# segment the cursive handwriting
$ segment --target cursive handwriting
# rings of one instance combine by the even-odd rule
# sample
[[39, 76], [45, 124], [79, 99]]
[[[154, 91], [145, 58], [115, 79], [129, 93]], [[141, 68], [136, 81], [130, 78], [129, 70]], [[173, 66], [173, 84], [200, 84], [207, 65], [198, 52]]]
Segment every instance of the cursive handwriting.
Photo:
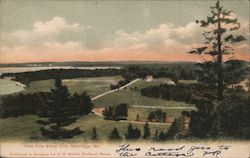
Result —
[[232, 147], [227, 145], [222, 145], [214, 147], [206, 146], [185, 146], [183, 145], [179, 147], [175, 148], [167, 148], [169, 147], [163, 148], [151, 147], [147, 150], [144, 150], [147, 152], [143, 152], [140, 147], [133, 147], [129, 144], [123, 144], [125, 145], [121, 145], [117, 146], [120, 147], [115, 151], [122, 157], [132, 157], [140, 155], [138, 154], [148, 157], [190, 157], [188, 158], [195, 157], [205, 157], [216, 158], [221, 154], [227, 150], [228, 150]]
[[185, 157], [189, 157], [193, 155], [194, 154], [187, 154], [182, 151], [185, 147], [186, 146], [180, 146], [182, 147], [174, 148], [159, 148], [151, 147], [145, 154], [145, 156], [153, 156], [155, 157], [166, 156], [164, 157], [168, 156], [181, 157], [179, 156]]
[[131, 144], [127, 144], [123, 145], [120, 145], [118, 150], [116, 150], [116, 154], [117, 152], [120, 156], [127, 157], [132, 157], [137, 155], [137, 154], [141, 149], [139, 147], [133, 148], [129, 145]]

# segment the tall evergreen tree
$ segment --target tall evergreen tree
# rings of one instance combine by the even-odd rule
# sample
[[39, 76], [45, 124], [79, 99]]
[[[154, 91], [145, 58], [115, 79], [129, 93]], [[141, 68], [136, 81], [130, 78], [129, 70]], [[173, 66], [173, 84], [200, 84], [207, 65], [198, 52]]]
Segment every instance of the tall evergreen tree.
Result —
[[62, 83], [61, 79], [57, 77], [55, 80], [55, 89], [51, 89], [51, 94], [47, 102], [48, 106], [47, 107], [47, 113], [42, 116], [44, 116], [48, 118], [48, 120], [47, 121], [43, 120], [39, 120], [36, 122], [45, 126], [40, 129], [43, 136], [54, 139], [68, 138], [72, 138], [75, 135], [77, 135], [81, 133], [80, 129], [78, 127], [70, 130], [71, 129], [65, 129], [64, 126], [67, 126], [71, 124], [75, 121], [77, 117], [71, 113], [71, 108], [69, 105], [69, 97], [70, 95], [66, 86], [63, 86]]
[[136, 139], [140, 138], [141, 134], [140, 130], [137, 128], [134, 129], [130, 123], [127, 129], [127, 132], [125, 134], [125, 138], [128, 139]]
[[93, 127], [92, 132], [91, 139], [93, 140], [97, 140], [98, 136], [97, 134], [96, 127]]
[[111, 133], [109, 137], [110, 139], [117, 140], [121, 139], [121, 137], [119, 133], [117, 128], [114, 128]]
[[[188, 53], [202, 54], [206, 54], [210, 56], [214, 59], [211, 64], [203, 63], [206, 65], [201, 66], [202, 71], [205, 68], [206, 71], [201, 73], [205, 74], [207, 70], [211, 70], [214, 77], [213, 79], [217, 81], [217, 94], [218, 100], [223, 100], [224, 82], [224, 75], [223, 62], [224, 64], [223, 57], [225, 55], [232, 54], [234, 49], [230, 46], [234, 43], [240, 42], [246, 40], [244, 36], [231, 34], [231, 32], [240, 29], [240, 24], [234, 14], [232, 10], [226, 10], [221, 6], [219, 1], [217, 1], [215, 6], [210, 7], [211, 9], [212, 16], [207, 16], [207, 20], [195, 21], [200, 24], [200, 26], [209, 30], [204, 31], [203, 35], [206, 41], [204, 46], [191, 51]], [[207, 75], [208, 78], [211, 78], [211, 75]]]
[[156, 129], [153, 137], [154, 140], [158, 140], [158, 138], [159, 134], [158, 129]]
[[146, 122], [144, 126], [144, 133], [143, 138], [146, 139], [150, 137], [150, 130], [148, 122]]

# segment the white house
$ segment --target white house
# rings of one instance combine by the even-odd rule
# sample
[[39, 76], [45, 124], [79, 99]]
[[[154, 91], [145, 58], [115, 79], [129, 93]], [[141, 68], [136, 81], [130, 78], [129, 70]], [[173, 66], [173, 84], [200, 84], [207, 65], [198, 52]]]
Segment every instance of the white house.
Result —
[[147, 77], [146, 75], [145, 81], [147, 82], [151, 82], [153, 79], [153, 75], [148, 75]]
[[175, 82], [171, 80], [168, 80], [164, 82], [167, 84], [170, 85], [175, 85]]

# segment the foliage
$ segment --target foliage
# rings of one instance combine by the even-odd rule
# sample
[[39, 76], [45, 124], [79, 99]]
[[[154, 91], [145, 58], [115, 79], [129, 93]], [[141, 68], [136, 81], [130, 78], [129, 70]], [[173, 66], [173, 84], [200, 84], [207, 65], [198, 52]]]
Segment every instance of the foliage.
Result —
[[214, 105], [211, 101], [203, 99], [204, 100], [198, 100], [200, 101], [196, 102], [197, 111], [191, 111], [190, 117], [191, 116], [189, 127], [189, 129], [190, 135], [195, 137], [202, 138], [207, 138], [210, 136], [211, 136], [212, 129], [212, 125], [214, 121], [215, 117], [214, 112]]
[[53, 69], [36, 71], [32, 72], [33, 71], [28, 72], [14, 73], [4, 73], [0, 76], [3, 77], [14, 77], [14, 81], [15, 80], [22, 83], [27, 85], [32, 81], [45, 80], [49, 79], [53, 79], [60, 75], [61, 79], [67, 79], [85, 77], [94, 77], [111, 76], [115, 76], [120, 74], [120, 70], [118, 69], [113, 69], [109, 68], [111, 69], [97, 69], [93, 70], [73, 69]]
[[114, 107], [108, 107], [104, 109], [103, 114], [106, 117], [104, 118], [108, 120], [112, 119], [110, 120], [115, 120], [126, 119], [126, 118], [128, 115], [128, 104], [124, 103], [121, 103], [116, 106]]
[[231, 32], [240, 29], [240, 24], [233, 11], [224, 9], [223, 6], [221, 6], [219, 1], [217, 1], [215, 6], [210, 7], [211, 9], [212, 16], [207, 16], [207, 20], [196, 21], [202, 27], [208, 29], [204, 31], [203, 35], [206, 41], [202, 47], [196, 48], [194, 50], [187, 52], [190, 53], [197, 54], [202, 55], [200, 54], [205, 54], [213, 58], [213, 61], [206, 61], [203, 63], [199, 63], [198, 66], [200, 66], [199, 74], [201, 75], [199, 81], [206, 82], [210, 84], [214, 82], [214, 79], [217, 83], [217, 94], [218, 100], [223, 100], [224, 84], [224, 78], [226, 78], [229, 76], [224, 75], [223, 62], [223, 56], [225, 55], [232, 54], [234, 50], [231, 44], [240, 42], [246, 40], [244, 36], [231, 34]]
[[92, 132], [91, 139], [93, 140], [97, 140], [98, 136], [97, 135], [96, 127], [93, 127]]
[[196, 79], [194, 71], [195, 69], [195, 65], [191, 63], [184, 63], [180, 64], [176, 63], [175, 64], [157, 65], [149, 65], [151, 64], [145, 65], [133, 65], [125, 66], [121, 71], [123, 77], [128, 81], [130, 81], [136, 78], [146, 78], [146, 76], [151, 75], [153, 75], [154, 78], [159, 78], [163, 77], [172, 79], [173, 81], [177, 83], [179, 79], [185, 79], [183, 80], [192, 79]]
[[23, 93], [16, 95], [7, 95], [9, 96], [2, 97], [1, 114], [0, 114], [2, 118], [12, 117], [16, 117], [29, 114], [41, 114], [41, 116], [44, 112], [45, 107], [47, 106], [46, 101], [49, 97], [52, 94], [44, 92], [38, 92], [40, 93], [26, 94], [21, 94]]
[[113, 140], [120, 140], [121, 138], [121, 137], [117, 128], [114, 128], [110, 134], [109, 138]]
[[[81, 133], [83, 132], [77, 127], [73, 129], [65, 129], [64, 126], [67, 126], [73, 123], [77, 119], [77, 115], [73, 113], [72, 114], [71, 108], [69, 102], [70, 98], [69, 100], [70, 95], [66, 86], [63, 86], [60, 78], [56, 78], [55, 81], [55, 89], [51, 89], [51, 95], [49, 98], [48, 97], [45, 118], [46, 116], [47, 120], [38, 120], [37, 123], [41, 124], [45, 127], [41, 127], [40, 131], [41, 131], [42, 136], [47, 137], [53, 139], [72, 138], [72, 137]], [[44, 118], [44, 115], [39, 115]]]
[[146, 122], [144, 126], [144, 133], [143, 138], [145, 139], [149, 138], [151, 134], [150, 135], [150, 130], [148, 122]]
[[218, 136], [219, 137], [231, 137], [245, 139], [250, 139], [250, 107], [249, 105], [250, 101], [250, 97], [249, 95], [246, 99], [242, 94], [235, 94], [230, 97], [226, 99], [216, 108], [215, 112], [216, 118], [213, 124], [213, 129], [214, 135]]
[[[2, 98], [1, 110], [0, 116], [3, 118], [12, 117], [16, 117], [24, 115], [32, 114], [36, 114], [44, 117], [48, 116], [48, 112], [47, 111], [49, 108], [48, 100], [52, 97], [52, 93], [48, 92], [37, 92], [39, 93], [27, 94], [22, 94], [22, 93], [15, 95], [10, 95], [3, 97]], [[70, 108], [68, 111], [69, 113], [77, 115], [83, 115], [87, 114], [92, 111], [93, 105], [93, 104], [90, 97], [85, 93], [78, 95], [76, 92], [73, 96], [69, 96], [68, 99], [68, 105]]]
[[149, 113], [148, 117], [148, 121], [152, 121], [151, 122], [153, 121], [160, 122], [166, 122], [166, 114], [167, 116], [166, 112], [161, 111], [161, 109], [159, 109], [155, 111]]
[[135, 139], [139, 139], [141, 135], [141, 133], [139, 129], [137, 128], [134, 129], [130, 123], [127, 129], [127, 132], [125, 134], [125, 138], [128, 140]]
[[183, 84], [171, 85], [166, 84], [162, 84], [158, 86], [155, 86], [148, 87], [141, 89], [141, 95], [144, 96], [155, 98], [157, 98], [167, 100], [184, 101], [188, 103], [190, 103], [192, 98], [191, 99], [192, 94], [188, 85]]
[[122, 80], [120, 81], [116, 84], [111, 84], [110, 87], [111, 90], [118, 89], [123, 86], [129, 83], [131, 81], [129, 80]]
[[249, 70], [247, 68], [247, 62], [240, 60], [229, 60], [224, 63], [224, 80], [225, 84], [230, 85], [234, 85], [239, 83], [247, 78], [247, 75]]
[[180, 120], [175, 119], [173, 123], [171, 125], [169, 129], [165, 135], [165, 139], [174, 139], [176, 135], [180, 132], [180, 123], [178, 121]]
[[69, 98], [69, 106], [71, 107], [70, 111], [74, 114], [82, 115], [86, 115], [86, 114], [90, 113], [93, 108], [94, 104], [92, 103], [91, 99], [87, 94], [87, 92], [86, 94], [85, 92], [80, 95], [79, 95], [76, 93], [75, 92], [73, 96]]

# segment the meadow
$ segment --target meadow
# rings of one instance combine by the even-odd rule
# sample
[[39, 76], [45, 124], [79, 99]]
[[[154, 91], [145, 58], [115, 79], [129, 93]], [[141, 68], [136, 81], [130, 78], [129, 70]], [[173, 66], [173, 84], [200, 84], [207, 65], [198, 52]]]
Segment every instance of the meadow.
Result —
[[[116, 76], [112, 77], [104, 77], [86, 78], [82, 78], [66, 79], [62, 80], [63, 84], [67, 86], [71, 94], [76, 93], [81, 94], [79, 93], [86, 92], [92, 97], [110, 90], [110, 84], [115, 84], [119, 81], [123, 79], [122, 78], [121, 76]], [[54, 89], [54, 80], [50, 79], [49, 80], [33, 81], [29, 84], [29, 86], [21, 93], [26, 93], [45, 92], [49, 92], [53, 87]]]
[[[123, 138], [126, 132], [129, 122], [125, 122], [109, 121], [105, 120], [101, 117], [97, 116], [92, 113], [88, 114], [90, 115], [83, 116], [79, 118], [76, 122], [66, 128], [79, 127], [83, 132], [83, 133], [70, 139], [60, 140], [61, 141], [74, 142], [91, 141], [91, 136], [93, 127], [96, 127], [99, 142], [100, 141], [104, 141], [108, 140], [108, 136], [109, 136], [114, 127], [118, 128], [120, 134]], [[32, 134], [40, 135], [40, 130], [39, 130], [41, 126], [36, 123], [36, 120], [39, 118], [35, 115], [25, 115], [27, 116], [22, 116], [15, 118], [0, 119], [0, 133], [1, 141], [13, 141], [13, 142], [17, 141], [28, 142], [32, 141], [32, 140], [30, 138]], [[164, 124], [150, 124], [150, 129], [152, 137], [155, 131], [155, 130], [162, 131], [167, 131], [170, 125]], [[144, 123], [139, 124], [132, 122], [133, 127], [136, 127], [141, 130], [141, 134], [143, 134], [143, 129]], [[33, 141], [34, 141], [49, 141], [43, 138], [40, 138]]]
[[[77, 142], [82, 141], [90, 141], [93, 127], [95, 126], [97, 130], [98, 140], [101, 141], [106, 141], [114, 127], [118, 128], [120, 135], [123, 136], [126, 132], [128, 124], [130, 123], [141, 130], [141, 134], [143, 134], [143, 127], [146, 122], [134, 122], [138, 113], [141, 121], [145, 121], [149, 113], [161, 108], [165, 113], [166, 111], [168, 117], [178, 118], [183, 110], [190, 110], [190, 108], [195, 106], [183, 102], [169, 101], [145, 97], [141, 96], [140, 89], [146, 87], [166, 83], [170, 79], [162, 78], [158, 79], [155, 79], [151, 82], [146, 82], [142, 79], [125, 88], [103, 96], [93, 101], [96, 108], [102, 108], [110, 106], [114, 106], [120, 103], [126, 103], [130, 106], [128, 112], [128, 116], [127, 121], [116, 121], [106, 120], [101, 117], [91, 113], [85, 116], [81, 116], [75, 123], [71, 124], [68, 128], [76, 127], [80, 127], [83, 133], [67, 141]], [[14, 118], [0, 119], [0, 136], [3, 141], [32, 141], [30, 138], [31, 134], [40, 135], [40, 126], [36, 122], [39, 116], [33, 115], [27, 115]], [[68, 86], [70, 93], [74, 93], [75, 92], [80, 93], [85, 91], [92, 97], [110, 90], [110, 84], [114, 84], [123, 79], [120, 75], [113, 77], [82, 78], [80, 78], [63, 80], [63, 84]], [[54, 88], [54, 80], [44, 80], [40, 81], [32, 81], [29, 85], [22, 93], [34, 93], [40, 91], [48, 92], [52, 88]], [[151, 137], [155, 132], [155, 130], [166, 132], [171, 124], [151, 122], [150, 125]], [[47, 140], [43, 138], [39, 138], [40, 141]], [[191, 82], [192, 83], [194, 81], [187, 81], [187, 84]], [[175, 108], [173, 107], [181, 107], [181, 109]], [[172, 108], [174, 109], [168, 109], [168, 107]], [[66, 141], [65, 139], [60, 141]]]
[[95, 107], [102, 107], [115, 106], [120, 103], [126, 103], [133, 106], [148, 106], [152, 108], [157, 107], [155, 108], [162, 107], [193, 107], [193, 105], [188, 104], [184, 102], [170, 101], [168, 101], [160, 99], [156, 99], [142, 96], [140, 93], [140, 89], [150, 86], [158, 85], [166, 83], [170, 80], [169, 79], [161, 78], [157, 79], [154, 79], [154, 80], [150, 82], [146, 82], [142, 79], [127, 87], [118, 91], [106, 95], [102, 97], [95, 100], [94, 101]]

